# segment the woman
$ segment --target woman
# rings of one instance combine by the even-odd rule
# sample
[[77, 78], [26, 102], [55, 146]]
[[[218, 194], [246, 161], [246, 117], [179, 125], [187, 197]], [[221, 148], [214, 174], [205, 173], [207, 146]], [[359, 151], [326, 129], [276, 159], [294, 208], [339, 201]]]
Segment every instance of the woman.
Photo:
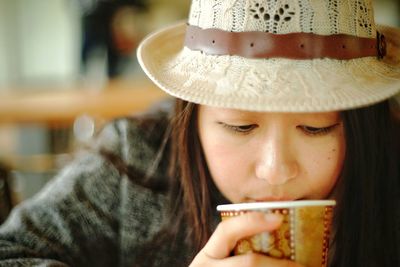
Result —
[[335, 198], [338, 202], [331, 246], [330, 266], [399, 266], [399, 254], [399, 141], [398, 123], [391, 114], [390, 98], [400, 91], [399, 30], [390, 28], [376, 30], [370, 1], [225, 1], [195, 0], [192, 4], [188, 25], [175, 25], [154, 34], [144, 41], [137, 52], [143, 69], [155, 83], [177, 98], [173, 117], [168, 111], [158, 111], [141, 118], [117, 120], [102, 131], [97, 149], [68, 167], [36, 197], [17, 208], [0, 230], [0, 258], [5, 265], [21, 264], [57, 266], [63, 263], [74, 266], [299, 266], [298, 263], [252, 253], [233, 257], [231, 252], [237, 240], [256, 233], [275, 230], [280, 225], [282, 218], [252, 212], [220, 223], [215, 210], [217, 203]]

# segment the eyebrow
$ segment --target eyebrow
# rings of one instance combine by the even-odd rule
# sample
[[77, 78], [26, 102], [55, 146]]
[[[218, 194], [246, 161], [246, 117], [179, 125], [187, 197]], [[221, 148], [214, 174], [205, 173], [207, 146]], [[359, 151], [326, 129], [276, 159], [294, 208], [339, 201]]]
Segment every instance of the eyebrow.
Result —
[[218, 110], [215, 110], [215, 112], [230, 115], [247, 117], [250, 116], [257, 116], [263, 115], [263, 112], [257, 112], [241, 110], [233, 109], [222, 109]]
[[217, 114], [221, 114], [223, 116], [248, 119], [249, 118], [254, 118], [256, 119], [263, 116], [265, 113], [274, 114], [282, 114], [293, 115], [293, 119], [315, 119], [319, 120], [321, 119], [334, 120], [341, 121], [341, 117], [339, 112], [324, 112], [306, 113], [308, 112], [300, 113], [294, 113], [272, 112], [265, 112], [249, 111], [237, 109], [222, 108], [218, 108], [209, 106], [210, 112]]

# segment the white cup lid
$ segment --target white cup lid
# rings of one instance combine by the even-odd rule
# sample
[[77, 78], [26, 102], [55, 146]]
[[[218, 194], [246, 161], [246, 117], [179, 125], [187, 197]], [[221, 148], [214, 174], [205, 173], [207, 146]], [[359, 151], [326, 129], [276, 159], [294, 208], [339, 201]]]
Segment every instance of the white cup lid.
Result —
[[251, 210], [257, 210], [277, 208], [292, 208], [310, 206], [336, 206], [336, 200], [298, 200], [296, 201], [279, 201], [263, 202], [245, 203], [231, 204], [217, 205], [217, 211], [230, 211]]

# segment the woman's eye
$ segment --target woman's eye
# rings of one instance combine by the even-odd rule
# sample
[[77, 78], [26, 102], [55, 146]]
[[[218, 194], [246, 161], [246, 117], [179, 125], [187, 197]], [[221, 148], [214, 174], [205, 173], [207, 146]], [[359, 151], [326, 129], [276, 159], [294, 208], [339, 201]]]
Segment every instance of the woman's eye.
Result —
[[309, 135], [322, 135], [326, 134], [330, 132], [340, 124], [339, 123], [326, 127], [320, 127], [322, 128], [316, 127], [302, 125], [296, 127], [299, 128], [306, 134]]
[[233, 131], [236, 133], [241, 133], [245, 134], [248, 133], [257, 127], [257, 125], [256, 124], [242, 125], [231, 125], [224, 123], [219, 123], [223, 125], [223, 127]]

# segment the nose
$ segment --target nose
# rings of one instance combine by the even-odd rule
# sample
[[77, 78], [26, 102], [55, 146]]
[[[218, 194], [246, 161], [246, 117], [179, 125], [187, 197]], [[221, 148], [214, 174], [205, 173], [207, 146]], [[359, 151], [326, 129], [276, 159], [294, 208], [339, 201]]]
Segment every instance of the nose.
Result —
[[257, 178], [267, 181], [270, 185], [281, 185], [286, 183], [290, 180], [298, 176], [299, 172], [299, 166], [295, 156], [288, 141], [282, 138], [276, 137], [278, 138], [271, 138], [259, 147], [260, 151], [259, 158], [256, 163], [255, 172]]

